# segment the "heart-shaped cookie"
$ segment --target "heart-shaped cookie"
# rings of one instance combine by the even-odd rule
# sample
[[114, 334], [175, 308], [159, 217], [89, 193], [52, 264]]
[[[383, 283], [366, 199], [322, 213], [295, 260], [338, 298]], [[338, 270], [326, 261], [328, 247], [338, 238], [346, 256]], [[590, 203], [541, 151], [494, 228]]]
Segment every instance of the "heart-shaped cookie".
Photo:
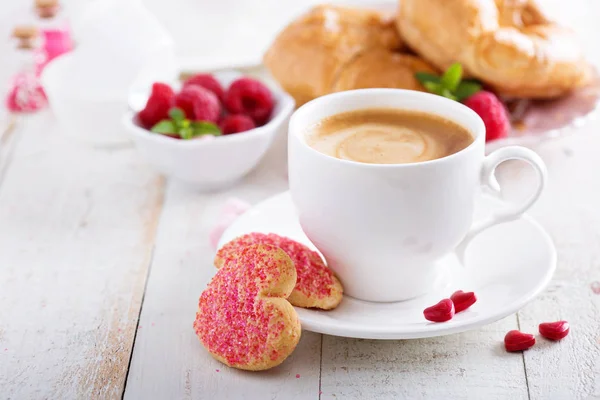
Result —
[[218, 360], [232, 367], [248, 370], [264, 370], [280, 364], [291, 354], [300, 339], [301, 329], [297, 314], [292, 306], [286, 299], [292, 291], [296, 282], [296, 270], [290, 257], [279, 248], [268, 245], [251, 245], [240, 249], [225, 261], [200, 297], [198, 310], [194, 324], [194, 329], [204, 347]]
[[226, 244], [216, 253], [215, 265], [218, 269], [227, 264], [230, 259], [234, 259], [243, 247], [253, 244], [269, 244], [280, 248], [293, 260], [297, 273], [297, 280], [296, 285], [288, 299], [292, 305], [307, 308], [318, 308], [328, 310], [337, 307], [343, 296], [343, 288], [340, 282], [330, 269], [324, 263], [319, 254], [302, 244], [291, 239], [274, 234], [251, 233], [236, 238]]

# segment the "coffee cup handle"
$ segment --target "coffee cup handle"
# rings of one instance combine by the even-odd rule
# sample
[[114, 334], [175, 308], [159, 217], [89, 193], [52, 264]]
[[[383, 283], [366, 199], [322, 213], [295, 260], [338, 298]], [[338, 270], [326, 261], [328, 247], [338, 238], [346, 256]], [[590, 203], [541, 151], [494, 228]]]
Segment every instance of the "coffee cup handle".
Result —
[[482, 186], [486, 187], [497, 193], [501, 191], [500, 186], [495, 176], [495, 169], [502, 163], [509, 160], [521, 160], [526, 162], [532, 166], [537, 173], [538, 182], [533, 194], [527, 200], [521, 204], [511, 205], [474, 224], [462, 241], [456, 248], [456, 253], [460, 262], [464, 264], [465, 253], [468, 245], [473, 238], [485, 230], [495, 225], [517, 219], [533, 205], [539, 198], [546, 184], [547, 178], [547, 171], [544, 161], [534, 151], [520, 146], [508, 146], [496, 150], [487, 156], [484, 160], [481, 172], [481, 182]]

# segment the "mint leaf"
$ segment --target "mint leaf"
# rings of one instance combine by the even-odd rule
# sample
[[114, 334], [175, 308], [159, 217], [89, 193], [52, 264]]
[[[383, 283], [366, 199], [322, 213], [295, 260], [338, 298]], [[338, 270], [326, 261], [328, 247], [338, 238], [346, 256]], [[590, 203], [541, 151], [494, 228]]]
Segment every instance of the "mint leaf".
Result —
[[457, 100], [456, 96], [454, 96], [450, 90], [446, 88], [443, 88], [440, 94], [444, 97], [445, 97], [452, 100]]
[[204, 135], [208, 135], [219, 136], [222, 134], [218, 126], [213, 123], [209, 122], [201, 121], [191, 122], [191, 128], [193, 131], [193, 137], [201, 136]]
[[166, 134], [172, 134], [177, 133], [177, 130], [173, 121], [169, 120], [163, 120], [155, 124], [151, 129], [151, 131], [155, 133]]
[[190, 139], [194, 137], [194, 131], [192, 127], [190, 126], [186, 127], [184, 127], [179, 130], [179, 135], [180, 133], [181, 138], [185, 140]]
[[481, 84], [475, 81], [462, 81], [458, 86], [454, 93], [458, 101], [462, 101], [466, 99], [481, 90]]
[[431, 92], [435, 94], [441, 94], [441, 92], [443, 88], [441, 84], [440, 83], [436, 83], [429, 81], [427, 81], [423, 83], [423, 86]]
[[460, 63], [454, 63], [449, 67], [441, 77], [425, 72], [419, 72], [415, 73], [415, 78], [430, 92], [457, 101], [461, 101], [469, 97], [481, 89], [481, 84], [473, 80], [462, 81], [463, 70]]
[[415, 72], [415, 77], [419, 82], [425, 86], [426, 81], [427, 82], [439, 83], [441, 82], [441, 78], [440, 77], [433, 74], [428, 73], [424, 72], [417, 72], [416, 74]]
[[451, 92], [454, 92], [457, 88], [462, 78], [462, 66], [458, 63], [454, 63], [446, 70], [441, 79], [442, 85]]
[[177, 124], [181, 123], [185, 118], [185, 114], [184, 111], [179, 108], [175, 107], [174, 107], [169, 110], [168, 114], [171, 119]]

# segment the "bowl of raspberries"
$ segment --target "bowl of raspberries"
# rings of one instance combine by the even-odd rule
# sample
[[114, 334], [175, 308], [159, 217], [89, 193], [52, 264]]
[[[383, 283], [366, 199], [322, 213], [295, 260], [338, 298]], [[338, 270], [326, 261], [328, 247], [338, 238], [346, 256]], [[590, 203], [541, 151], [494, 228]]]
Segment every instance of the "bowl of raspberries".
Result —
[[222, 71], [211, 74], [197, 74], [184, 81], [179, 88], [160, 82], [154, 83], [144, 107], [138, 112], [129, 112], [125, 117], [124, 122], [137, 147], [145, 157], [160, 173], [193, 185], [201, 189], [211, 190], [225, 187], [240, 179], [257, 166], [278, 133], [286, 129], [287, 123], [295, 105], [291, 96], [277, 88], [270, 88], [260, 81], [235, 71]]

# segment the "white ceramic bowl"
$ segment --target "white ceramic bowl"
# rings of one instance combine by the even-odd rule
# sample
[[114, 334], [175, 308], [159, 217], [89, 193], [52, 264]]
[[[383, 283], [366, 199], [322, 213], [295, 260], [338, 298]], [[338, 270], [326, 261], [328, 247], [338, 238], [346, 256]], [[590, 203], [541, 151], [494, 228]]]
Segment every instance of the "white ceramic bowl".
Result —
[[[240, 179], [252, 170], [260, 161], [270, 146], [276, 134], [286, 134], [288, 120], [295, 106], [293, 98], [278, 88], [270, 88], [276, 103], [270, 121], [263, 126], [244, 132], [211, 138], [180, 140], [153, 133], [138, 125], [133, 111], [128, 112], [122, 120], [140, 152], [160, 173], [192, 185], [201, 190], [214, 190], [228, 186]], [[243, 74], [233, 71], [224, 71], [213, 74], [225, 88]]]
[[82, 142], [94, 145], [109, 145], [120, 144], [130, 142], [121, 121], [122, 116], [128, 107], [126, 96], [127, 88], [118, 89], [104, 87], [95, 84], [93, 75], [87, 75], [76, 66], [75, 51], [61, 56], [50, 62], [44, 69], [41, 76], [41, 81], [53, 112], [58, 121], [62, 133], [66, 134]]

